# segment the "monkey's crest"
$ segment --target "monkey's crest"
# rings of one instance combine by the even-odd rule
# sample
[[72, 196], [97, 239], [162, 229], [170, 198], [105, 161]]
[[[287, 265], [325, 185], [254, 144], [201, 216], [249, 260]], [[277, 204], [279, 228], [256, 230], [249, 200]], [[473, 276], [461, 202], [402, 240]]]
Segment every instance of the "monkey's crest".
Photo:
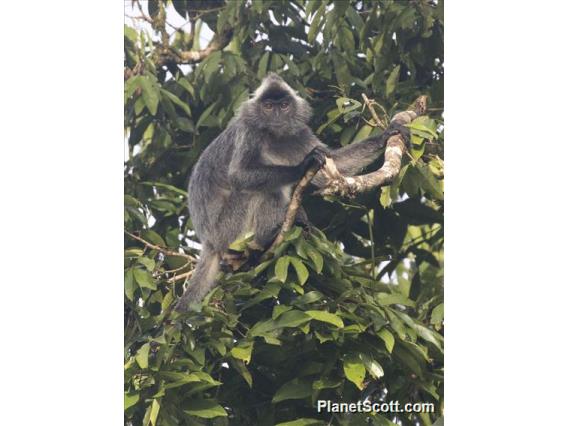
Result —
[[[277, 136], [296, 134], [305, 128], [311, 117], [312, 111], [308, 103], [297, 94], [281, 77], [274, 73], [269, 73], [264, 79], [261, 84], [255, 91], [251, 98], [242, 104], [237, 114], [237, 119], [241, 118], [249, 125], [258, 129], [265, 130]], [[261, 105], [263, 101], [276, 99], [280, 100], [286, 98], [290, 104], [290, 109], [288, 113], [274, 116], [275, 117], [266, 117], [261, 110]]]

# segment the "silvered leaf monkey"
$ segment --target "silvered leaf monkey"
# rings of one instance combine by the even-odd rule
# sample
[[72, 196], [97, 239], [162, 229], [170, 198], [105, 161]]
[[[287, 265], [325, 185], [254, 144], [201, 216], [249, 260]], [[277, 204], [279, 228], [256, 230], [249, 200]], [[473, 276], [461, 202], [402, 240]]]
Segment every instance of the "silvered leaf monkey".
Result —
[[[188, 189], [189, 209], [195, 232], [202, 244], [202, 252], [187, 289], [178, 302], [176, 311], [186, 311], [190, 303], [200, 302], [214, 286], [221, 258], [233, 241], [248, 232], [254, 232], [255, 244], [266, 248], [275, 237], [284, 218], [294, 184], [302, 177], [307, 169], [315, 165], [321, 168], [327, 155], [333, 159], [340, 173], [353, 176], [377, 159], [388, 138], [395, 134], [401, 134], [408, 143], [409, 133], [405, 127], [392, 123], [381, 135], [334, 150], [323, 144], [313, 133], [307, 124], [312, 114], [310, 106], [278, 75], [272, 73], [267, 76], [251, 98], [243, 103], [227, 127], [204, 151], [194, 167]], [[300, 209], [297, 220], [302, 223], [308, 223], [305, 211]], [[314, 184], [322, 183], [321, 177], [315, 176]]]

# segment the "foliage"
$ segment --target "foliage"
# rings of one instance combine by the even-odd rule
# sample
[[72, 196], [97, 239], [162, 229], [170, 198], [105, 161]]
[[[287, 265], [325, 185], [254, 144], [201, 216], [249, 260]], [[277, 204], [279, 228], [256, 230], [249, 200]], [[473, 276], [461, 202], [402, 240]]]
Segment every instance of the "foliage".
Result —
[[[125, 128], [129, 154], [125, 166], [125, 229], [154, 245], [149, 246], [127, 236], [125, 240], [125, 421], [133, 425], [246, 425], [377, 424], [432, 424], [443, 412], [443, 138], [441, 114], [443, 103], [442, 2], [298, 1], [175, 1], [165, 10], [167, 18], [176, 12], [189, 20], [192, 30], [175, 31], [170, 38], [172, 48], [182, 50], [204, 49], [200, 34], [206, 26], [215, 33], [230, 32], [229, 44], [191, 65], [160, 64], [160, 2], [150, 2], [146, 15], [154, 20], [155, 31], [125, 27]], [[314, 107], [312, 127], [330, 147], [350, 144], [381, 130], [368, 124], [371, 115], [361, 102], [363, 92], [376, 101], [378, 112], [387, 116], [407, 108], [418, 95], [429, 95], [431, 113], [412, 122], [412, 151], [394, 184], [350, 201], [333, 198], [305, 197], [304, 204], [316, 228], [310, 234], [294, 227], [273, 258], [247, 270], [223, 276], [221, 285], [208, 295], [201, 312], [191, 312], [174, 321], [164, 320], [164, 311], [181, 294], [184, 281], [171, 279], [192, 269], [192, 263], [173, 252], [199, 253], [186, 207], [186, 185], [193, 165], [205, 147], [223, 130], [242, 101], [268, 71], [277, 71]], [[436, 412], [429, 414], [317, 414], [314, 401], [354, 402], [368, 398], [374, 401], [433, 402]]]

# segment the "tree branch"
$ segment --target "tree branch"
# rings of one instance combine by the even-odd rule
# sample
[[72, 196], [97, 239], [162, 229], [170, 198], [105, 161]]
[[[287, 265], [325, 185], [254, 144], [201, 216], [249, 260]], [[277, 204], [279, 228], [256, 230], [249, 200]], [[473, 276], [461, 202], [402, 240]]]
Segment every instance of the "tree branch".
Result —
[[[329, 195], [334, 194], [347, 197], [352, 197], [361, 192], [390, 184], [399, 173], [401, 168], [402, 158], [407, 149], [403, 139], [400, 135], [393, 135], [387, 141], [385, 153], [385, 162], [379, 170], [366, 175], [351, 177], [345, 177], [338, 170], [333, 160], [328, 157], [321, 171], [327, 181], [326, 186], [316, 193], [322, 195]], [[296, 185], [286, 212], [285, 218], [279, 233], [265, 254], [271, 253], [283, 241], [285, 233], [289, 231], [294, 223], [297, 212], [300, 206], [305, 189], [319, 170], [316, 166], [308, 170], [302, 179]], [[415, 102], [413, 110], [396, 114], [391, 121], [400, 124], [408, 124], [418, 116], [426, 113], [427, 101], [426, 96], [420, 96]], [[377, 123], [381, 123], [367, 96], [363, 94], [363, 99], [369, 108], [374, 119]]]
[[167, 280], [168, 283], [174, 283], [181, 280], [186, 280], [186, 279], [191, 277], [193, 273], [193, 270], [177, 275], [175, 275]]
[[[347, 177], [340, 174], [332, 160], [328, 158], [324, 167], [322, 173], [327, 180], [325, 187], [317, 192], [322, 195], [337, 195], [352, 198], [357, 194], [366, 191], [391, 184], [401, 170], [402, 158], [407, 149], [403, 139], [400, 135], [393, 135], [388, 139], [384, 156], [385, 160], [383, 166], [378, 170], [369, 174], [351, 177]], [[395, 115], [391, 121], [402, 125], [408, 124], [418, 116], [423, 115], [426, 111], [426, 96], [421, 96], [416, 100], [413, 110], [402, 112]], [[366, 102], [368, 101], [367, 96], [363, 95]], [[376, 121], [375, 114], [372, 115]]]
[[130, 237], [142, 243], [147, 247], [152, 249], [157, 250], [167, 255], [172, 256], [182, 257], [192, 262], [196, 262], [196, 258], [192, 256], [185, 253], [176, 252], [160, 246], [151, 243], [125, 230], [124, 232]]
[[[308, 170], [296, 186], [291, 197], [291, 199], [286, 212], [285, 218], [279, 233], [266, 253], [271, 252], [283, 241], [285, 233], [289, 231], [294, 223], [297, 212], [301, 205], [303, 194], [305, 189], [319, 170], [319, 166], [315, 165]], [[325, 161], [331, 161], [328, 157]]]
[[168, 63], [183, 64], [193, 64], [202, 61], [212, 53], [216, 51], [221, 50], [227, 46], [231, 40], [233, 33], [232, 29], [228, 29], [218, 34], [216, 34], [208, 45], [204, 49], [192, 51], [177, 51], [168, 46], [164, 48], [156, 62], [159, 65], [164, 65]]
[[[158, 14], [153, 19], [145, 14], [139, 0], [135, 0], [141, 16], [131, 18], [136, 19], [141, 19], [150, 23], [155, 30], [160, 33], [161, 39], [161, 49], [158, 49], [158, 56], [155, 62], [158, 66], [170, 64], [192, 64], [200, 62], [212, 53], [223, 49], [228, 45], [232, 38], [233, 32], [233, 28], [226, 28], [221, 32], [216, 34], [205, 49], [186, 51], [179, 51], [171, 47], [169, 43], [169, 35], [165, 29], [166, 24], [177, 30], [181, 29], [169, 24], [166, 15], [164, 0], [159, 0], [158, 8]], [[201, 15], [223, 9], [225, 6], [220, 8], [203, 10]], [[192, 27], [191, 31], [194, 30], [195, 21], [199, 17], [191, 19]]]
[[[374, 127], [380, 127], [383, 129], [387, 128], [386, 127], [385, 123], [378, 116], [376, 112], [373, 107], [373, 103], [374, 101], [369, 100], [369, 98], [363, 92], [362, 97], [363, 99], [365, 104], [370, 111], [371, 114], [375, 122], [374, 126], [371, 124], [366, 120], [364, 118], [365, 122], [366, 122]], [[374, 103], [378, 105], [376, 102]]]

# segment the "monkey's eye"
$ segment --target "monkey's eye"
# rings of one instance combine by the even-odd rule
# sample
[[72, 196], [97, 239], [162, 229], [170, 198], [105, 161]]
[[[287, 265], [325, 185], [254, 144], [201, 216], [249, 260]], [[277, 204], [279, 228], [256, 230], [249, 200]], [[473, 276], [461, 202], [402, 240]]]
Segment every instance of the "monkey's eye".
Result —
[[268, 110], [271, 110], [273, 106], [272, 103], [268, 102], [264, 102], [266, 103], [263, 103], [263, 107]]
[[285, 102], [282, 102], [280, 105], [281, 109], [283, 110], [287, 110], [289, 107], [289, 103]]

